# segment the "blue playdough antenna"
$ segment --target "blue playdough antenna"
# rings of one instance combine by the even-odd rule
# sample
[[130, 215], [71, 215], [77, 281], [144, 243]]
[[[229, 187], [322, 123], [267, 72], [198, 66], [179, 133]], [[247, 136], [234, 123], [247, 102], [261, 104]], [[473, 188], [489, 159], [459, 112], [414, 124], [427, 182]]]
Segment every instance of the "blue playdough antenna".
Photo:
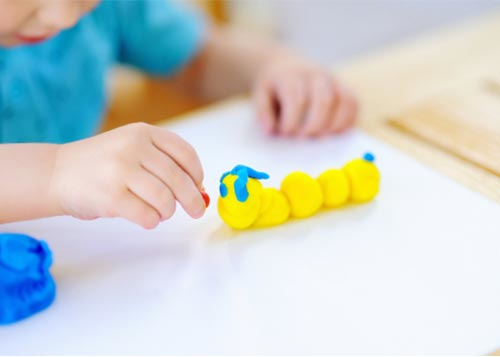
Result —
[[223, 182], [224, 178], [229, 175], [234, 175], [239, 176], [234, 183], [234, 188], [236, 197], [239, 202], [245, 202], [248, 197], [248, 192], [246, 186], [248, 178], [261, 179], [268, 179], [269, 177], [268, 173], [256, 171], [252, 168], [245, 165], [236, 165], [231, 171], [225, 172], [222, 176], [220, 180], [220, 186], [219, 188], [221, 197], [226, 197], [228, 193], [228, 189]]
[[52, 255], [47, 244], [43, 241], [39, 241], [29, 236], [21, 234], [1, 233], [0, 238], [0, 324], [12, 323], [30, 316], [50, 306], [55, 298], [55, 283], [49, 271], [52, 261]]
[[374, 162], [375, 160], [375, 156], [370, 152], [366, 152], [363, 157], [364, 160], [370, 162]]

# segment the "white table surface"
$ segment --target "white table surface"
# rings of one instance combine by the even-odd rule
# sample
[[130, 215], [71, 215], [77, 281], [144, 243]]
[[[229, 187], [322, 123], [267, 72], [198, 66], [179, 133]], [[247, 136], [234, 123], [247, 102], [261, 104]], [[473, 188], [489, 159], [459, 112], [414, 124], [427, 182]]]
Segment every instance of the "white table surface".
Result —
[[[212, 204], [205, 217], [195, 222], [181, 211], [153, 231], [146, 231], [120, 219], [85, 222], [67, 218], [55, 218], [2, 225], [0, 230], [26, 233], [47, 240], [55, 257], [53, 272], [58, 285], [57, 301], [47, 311], [20, 323], [0, 328], [0, 354], [418, 354], [484, 354], [497, 348], [500, 343], [500, 205], [466, 189], [380, 142], [356, 131], [344, 136], [314, 142], [268, 138], [259, 130], [247, 103], [239, 102], [172, 123], [169, 127], [190, 141], [198, 151], [205, 167], [207, 191], [212, 195]], [[239, 162], [272, 174], [267, 185], [277, 186], [286, 173], [299, 169], [316, 175], [326, 168], [338, 166], [368, 150], [375, 152], [382, 175], [382, 187], [378, 198], [372, 203], [327, 212], [311, 218], [270, 229], [236, 233], [224, 226], [215, 209], [219, 175]]]

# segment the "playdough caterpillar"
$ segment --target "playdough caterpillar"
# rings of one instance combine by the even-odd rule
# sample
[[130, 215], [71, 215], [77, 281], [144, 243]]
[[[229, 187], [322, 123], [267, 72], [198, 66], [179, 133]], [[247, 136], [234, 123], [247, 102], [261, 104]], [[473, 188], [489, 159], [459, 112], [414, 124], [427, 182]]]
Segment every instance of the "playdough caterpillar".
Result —
[[269, 178], [268, 174], [253, 169], [243, 165], [238, 165], [230, 171], [223, 174], [220, 180], [220, 196], [218, 200], [218, 212], [223, 221], [230, 226], [237, 229], [245, 229], [251, 227], [268, 227], [285, 223], [290, 217], [301, 218], [308, 217], [318, 212], [322, 207], [331, 208], [342, 206], [349, 202], [360, 203], [372, 200], [378, 194], [380, 181], [380, 174], [374, 163], [374, 157], [371, 153], [367, 153], [361, 158], [355, 159], [349, 162], [341, 169], [330, 169], [325, 171], [316, 179], [303, 172], [293, 172], [286, 176], [282, 182], [279, 190], [274, 188], [264, 188], [259, 180]]

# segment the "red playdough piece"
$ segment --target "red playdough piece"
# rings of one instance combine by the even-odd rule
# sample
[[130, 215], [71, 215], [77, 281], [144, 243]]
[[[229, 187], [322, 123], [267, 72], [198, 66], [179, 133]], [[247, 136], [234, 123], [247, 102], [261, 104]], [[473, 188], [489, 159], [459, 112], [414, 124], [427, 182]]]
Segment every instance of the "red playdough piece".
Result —
[[201, 194], [207, 208], [210, 204], [210, 198], [208, 194], [204, 191], [201, 191]]

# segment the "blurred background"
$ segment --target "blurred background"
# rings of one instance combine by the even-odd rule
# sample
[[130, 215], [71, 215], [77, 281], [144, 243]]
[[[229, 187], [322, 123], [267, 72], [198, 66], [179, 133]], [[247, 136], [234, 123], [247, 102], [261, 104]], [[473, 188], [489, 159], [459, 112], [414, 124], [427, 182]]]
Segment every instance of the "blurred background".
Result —
[[[174, 0], [183, 5], [193, 6], [199, 9], [220, 26], [234, 26], [267, 37], [271, 37], [324, 64], [332, 67], [384, 47], [411, 39], [413, 37], [475, 17], [483, 15], [496, 8], [500, 8], [500, 0], [245, 0], [219, 1], [187, 0]], [[155, 122], [210, 104], [200, 99], [183, 95], [175, 91], [162, 81], [152, 80], [130, 70], [118, 69], [112, 78], [112, 102], [104, 130], [121, 125], [126, 121], [135, 120]]]
[[[500, 1], [495, 0], [334, 0], [295, 0], [291, 1], [263, 1], [263, 7], [268, 6], [270, 27], [274, 24], [277, 37], [289, 45], [326, 64], [333, 64], [345, 61], [352, 57], [364, 54], [398, 41], [471, 17], [480, 15], [500, 6]], [[236, 8], [245, 2], [232, 2]]]

